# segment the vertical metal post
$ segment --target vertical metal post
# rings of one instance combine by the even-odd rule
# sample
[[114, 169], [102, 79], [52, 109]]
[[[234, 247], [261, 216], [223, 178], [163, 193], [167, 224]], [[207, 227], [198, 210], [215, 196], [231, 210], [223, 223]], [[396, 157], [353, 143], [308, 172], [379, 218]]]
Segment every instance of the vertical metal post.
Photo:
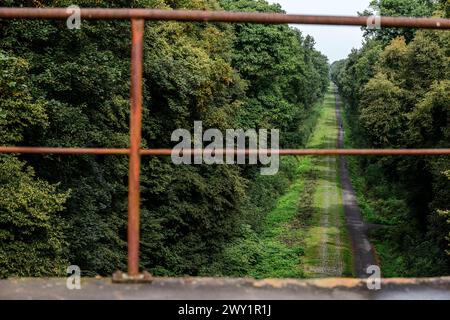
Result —
[[139, 252], [140, 230], [140, 153], [142, 133], [141, 134], [142, 124], [142, 84], [143, 62], [143, 41], [145, 20], [141, 19], [131, 19], [132, 37], [131, 62], [131, 101], [130, 124], [130, 148], [129, 171], [128, 219], [128, 275], [132, 277], [139, 275]]

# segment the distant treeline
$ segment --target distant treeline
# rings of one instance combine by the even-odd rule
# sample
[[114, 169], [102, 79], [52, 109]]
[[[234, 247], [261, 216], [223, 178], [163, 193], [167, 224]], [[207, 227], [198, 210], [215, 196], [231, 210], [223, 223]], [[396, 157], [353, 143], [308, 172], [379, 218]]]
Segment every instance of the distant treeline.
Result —
[[[154, 148], [172, 147], [171, 134], [177, 128], [192, 128], [194, 121], [202, 121], [205, 128], [281, 129], [282, 147], [302, 147], [311, 131], [308, 115], [314, 104], [323, 97], [329, 82], [329, 66], [326, 58], [314, 48], [314, 39], [286, 25], [219, 24], [203, 23], [147, 22], [145, 37], [143, 146]], [[82, 21], [81, 30], [68, 30], [65, 21], [3, 20], [0, 24], [0, 145], [30, 146], [127, 148], [129, 143], [130, 26], [128, 21]], [[0, 276], [62, 276], [69, 264], [80, 265], [83, 275], [110, 274], [117, 269], [126, 270], [127, 189], [128, 157], [122, 156], [0, 155]], [[268, 209], [288, 185], [290, 174], [287, 170], [274, 177], [261, 178], [257, 167], [220, 165], [175, 166], [169, 157], [144, 157], [142, 162], [141, 267], [157, 275], [210, 274], [213, 263], [215, 273], [228, 274], [217, 260], [227, 244], [240, 238], [249, 227], [256, 232], [263, 222]], [[66, 0], [21, 1], [7, 0], [1, 3], [6, 6], [63, 7], [75, 4], [84, 7], [139, 7], [169, 9], [195, 9], [282, 12], [281, 7], [261, 0], [138, 0], [134, 1]], [[433, 101], [443, 84], [436, 84], [436, 95], [431, 95], [424, 101]]]
[[[372, 30], [366, 29], [364, 48], [352, 51], [347, 59], [334, 63], [331, 68], [331, 75], [346, 103], [346, 113], [351, 129], [351, 139], [354, 147], [385, 148], [450, 148], [450, 31], [420, 31], [409, 29], [390, 29]], [[386, 276], [425, 276], [450, 274], [449, 244], [450, 238], [450, 158], [446, 156], [435, 157], [368, 157], [359, 160], [359, 172], [365, 177], [361, 187], [363, 209], [374, 222], [389, 226], [375, 231], [375, 238]], [[450, 1], [400, 0], [381, 0], [381, 15], [426, 16], [449, 17]]]

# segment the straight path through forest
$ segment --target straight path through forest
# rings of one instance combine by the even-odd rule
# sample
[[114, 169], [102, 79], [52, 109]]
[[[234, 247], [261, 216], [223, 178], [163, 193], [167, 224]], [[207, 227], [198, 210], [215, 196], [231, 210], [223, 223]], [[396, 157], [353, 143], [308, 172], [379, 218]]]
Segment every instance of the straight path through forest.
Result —
[[[314, 191], [313, 212], [305, 238], [306, 251], [303, 260], [303, 266], [308, 277], [331, 277], [354, 276], [361, 278], [367, 278], [367, 266], [377, 265], [373, 248], [367, 236], [367, 228], [357, 204], [355, 192], [352, 186], [347, 165], [347, 160], [345, 156], [337, 157], [312, 157], [313, 178], [315, 187]], [[341, 111], [341, 101], [333, 85], [326, 95], [315, 130], [308, 144], [308, 148], [344, 148], [344, 126]]]
[[[258, 245], [264, 248], [264, 254], [258, 258], [257, 263], [251, 268], [251, 275], [260, 278], [294, 278], [298, 277], [315, 278], [338, 277], [367, 277], [366, 271], [367, 266], [376, 264], [372, 248], [366, 234], [366, 228], [356, 203], [356, 198], [350, 181], [346, 158], [335, 156], [298, 157], [296, 177], [287, 191], [278, 200], [275, 208], [268, 213], [264, 229]], [[318, 112], [315, 126], [306, 147], [313, 149], [331, 149], [344, 146], [344, 133], [340, 107], [340, 100], [333, 86], [330, 86], [323, 102], [315, 107], [314, 112]]]
[[[340, 156], [340, 173], [343, 204], [345, 213], [347, 230], [351, 241], [353, 258], [354, 270], [356, 277], [361, 278], [368, 278], [367, 267], [374, 265], [378, 265], [373, 247], [370, 242], [367, 235], [367, 225], [365, 224], [356, 200], [356, 195], [351, 183], [348, 168], [347, 161], [345, 156]], [[338, 148], [344, 148], [344, 136], [345, 132], [341, 110], [341, 101], [336, 89], [335, 88], [336, 110], [336, 117], [339, 124], [338, 144]]]
[[[350, 251], [345, 229], [345, 222], [339, 181], [337, 157], [327, 156], [329, 157], [312, 157], [312, 163], [314, 186], [312, 217], [305, 237], [306, 251], [303, 261], [305, 271], [308, 277], [338, 277], [351, 275], [351, 268], [348, 257]], [[322, 106], [315, 130], [308, 144], [308, 148], [329, 149], [335, 148], [337, 144], [338, 132], [335, 108], [334, 92], [330, 86]]]

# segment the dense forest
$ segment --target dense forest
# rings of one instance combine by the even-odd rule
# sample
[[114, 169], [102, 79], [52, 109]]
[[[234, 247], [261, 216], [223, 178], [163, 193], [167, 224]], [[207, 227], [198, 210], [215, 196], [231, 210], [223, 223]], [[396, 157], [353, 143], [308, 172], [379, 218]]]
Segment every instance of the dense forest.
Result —
[[[203, 128], [280, 129], [280, 148], [306, 148], [320, 112], [334, 114], [335, 101], [330, 85], [330, 76], [345, 103], [346, 148], [450, 148], [450, 32], [401, 29], [365, 29], [363, 48], [350, 52], [347, 59], [329, 65], [327, 58], [315, 48], [315, 39], [288, 25], [157, 22], [147, 21], [145, 30], [143, 144], [144, 148], [171, 148], [171, 133], [178, 128], [193, 129], [194, 121], [203, 121]], [[68, 30], [66, 21], [40, 20], [0, 20], [0, 146], [20, 146], [128, 148], [129, 144], [130, 51], [131, 39], [130, 21], [82, 21], [81, 29]], [[282, 159], [279, 174], [262, 177], [259, 166], [241, 165], [174, 165], [169, 157], [143, 157], [141, 180], [141, 239], [140, 268], [158, 276], [202, 275], [271, 277], [303, 277], [302, 270], [289, 272], [289, 258], [296, 265], [305, 248], [293, 245], [288, 248], [266, 241], [268, 213], [275, 208], [278, 200], [300, 180], [299, 171], [310, 158], [288, 157]], [[128, 156], [6, 155], [0, 157], [0, 278], [14, 276], [64, 276], [69, 265], [80, 265], [83, 276], [110, 275], [117, 270], [126, 270]], [[349, 157], [349, 166], [363, 216], [373, 224], [371, 236], [385, 276], [429, 276], [450, 274], [450, 162], [448, 156], [432, 157]], [[274, 12], [283, 13], [281, 6], [258, 0], [3, 0], [1, 6], [66, 7], [76, 4], [82, 7], [184, 9]], [[446, 0], [377, 0], [382, 15], [450, 17], [450, 2]], [[311, 199], [315, 186], [307, 181], [302, 186], [304, 195], [290, 194], [294, 215], [303, 207], [314, 206]], [[325, 102], [329, 106], [325, 112], [317, 109]], [[338, 124], [330, 123], [332, 134]], [[304, 220], [295, 227], [306, 228]], [[371, 15], [370, 9], [359, 14]]]
[[[178, 128], [192, 128], [194, 120], [202, 120], [204, 127], [223, 129], [231, 128], [276, 128], [282, 131], [282, 147], [303, 146], [313, 126], [308, 114], [314, 104], [322, 98], [330, 80], [327, 58], [314, 49], [314, 39], [286, 25], [272, 26], [241, 24], [234, 25], [203, 23], [147, 22], [145, 37], [143, 146], [161, 148], [172, 146], [171, 133]], [[104, 147], [123, 148], [128, 147], [130, 43], [129, 21], [83, 21], [80, 30], [68, 30], [64, 21], [0, 21], [0, 145], [68, 147]], [[108, 275], [118, 269], [126, 270], [126, 239], [128, 158], [124, 156], [38, 156], [0, 155], [0, 276], [29, 276], [62, 275], [69, 264], [80, 265], [84, 275]], [[290, 183], [293, 167], [287, 160], [277, 176], [261, 177], [257, 168], [249, 166], [175, 166], [168, 157], [142, 158], [141, 267], [157, 275], [236, 274], [242, 266], [240, 260], [223, 258], [231, 244], [258, 233], [267, 211]], [[7, 6], [62, 7], [74, 4], [84, 7], [138, 7], [171, 9], [198, 9], [282, 12], [281, 7], [259, 0], [220, 1], [210, 0], [67, 1], [63, 0], [33, 1], [5, 0]]]
[[[366, 29], [364, 47], [359, 50], [353, 50], [347, 59], [333, 63], [330, 74], [346, 102], [346, 119], [351, 129], [347, 138], [347, 147], [392, 148], [449, 148], [450, 141], [450, 33], [446, 31], [420, 31], [408, 29], [392, 30], [388, 29], [376, 30]], [[380, 226], [373, 233], [374, 242], [382, 263], [384, 274], [388, 276], [430, 276], [450, 273], [449, 247], [450, 161], [448, 156], [435, 157], [378, 157], [355, 159], [352, 164], [353, 182], [358, 190], [358, 200], [366, 218]], [[383, 0], [379, 3], [382, 15], [401, 16], [425, 16], [450, 17], [450, 2], [446, 1], [398, 0]], [[371, 14], [369, 10], [363, 14]]]

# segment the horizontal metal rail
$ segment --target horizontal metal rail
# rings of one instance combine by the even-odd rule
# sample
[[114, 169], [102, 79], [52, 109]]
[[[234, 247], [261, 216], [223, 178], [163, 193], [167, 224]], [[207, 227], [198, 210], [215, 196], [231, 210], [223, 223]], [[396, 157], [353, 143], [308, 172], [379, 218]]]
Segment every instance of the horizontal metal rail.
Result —
[[0, 147], [0, 154], [49, 154], [72, 155], [127, 155], [130, 153], [129, 149], [124, 149], [90, 148], [63, 148], [41, 147]]
[[[81, 8], [80, 13], [81, 19], [98, 19], [102, 20], [123, 19], [138, 19], [160, 21], [210, 22], [245, 23], [276, 24], [294, 24], [327, 25], [362, 26], [367, 26], [369, 17], [365, 16], [339, 16], [284, 14], [274, 13], [244, 12], [212, 11], [186, 10], [131, 9]], [[0, 19], [66, 19], [71, 15], [71, 11], [64, 8], [14, 8], [0, 7]], [[380, 27], [404, 27], [434, 29], [450, 29], [450, 19], [436, 18], [396, 17], [389, 17], [380, 17]]]
[[[377, 155], [381, 156], [396, 155], [415, 155], [413, 156], [422, 155], [450, 155], [450, 149], [278, 149], [280, 150], [275, 149], [243, 150], [234, 150], [230, 149], [226, 150], [220, 150], [218, 149], [213, 152], [214, 155], [225, 155], [232, 154], [236, 155], [273, 154], [278, 154], [282, 156], [307, 156], [309, 155], [314, 156], [353, 155]], [[147, 150], [143, 149], [140, 153], [144, 156], [156, 156], [171, 155], [173, 151], [170, 149], [149, 149]], [[203, 150], [186, 150], [181, 154], [186, 154], [199, 155], [203, 154]]]
[[[278, 154], [283, 156], [294, 155], [301, 156], [314, 155], [318, 156], [341, 155], [377, 155], [381, 156], [398, 155], [410, 155], [414, 156], [421, 155], [450, 155], [450, 149], [272, 149], [250, 149], [244, 150], [222, 149], [217, 149], [212, 153], [215, 155], [228, 155], [233, 154], [237, 155], [272, 154]], [[0, 154], [47, 154], [70, 155], [130, 155], [130, 149], [86, 148], [59, 148], [37, 147], [0, 147]], [[173, 149], [140, 149], [139, 154], [143, 156], [170, 156], [174, 152]], [[185, 149], [180, 153], [186, 155], [200, 155], [204, 153], [204, 150], [198, 149]]]

